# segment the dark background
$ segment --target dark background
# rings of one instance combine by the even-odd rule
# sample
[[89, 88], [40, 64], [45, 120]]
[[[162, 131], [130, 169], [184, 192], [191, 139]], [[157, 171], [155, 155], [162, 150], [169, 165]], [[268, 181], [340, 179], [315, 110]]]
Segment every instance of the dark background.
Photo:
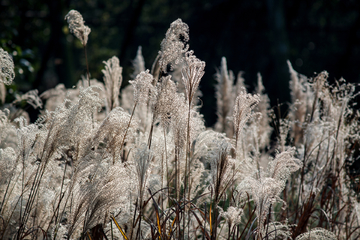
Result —
[[34, 0], [24, 0], [20, 1], [0, 0], [0, 46], [13, 55], [16, 68], [16, 77], [13, 86], [9, 87], [10, 92], [24, 92], [36, 88], [41, 92], [62, 83], [71, 88], [86, 71], [82, 45], [72, 34], [68, 33], [67, 22], [63, 19], [70, 9], [76, 9], [82, 14], [86, 24], [91, 28], [88, 44], [89, 67], [92, 77], [102, 80], [103, 61], [115, 55], [120, 58], [120, 63], [123, 67], [124, 85], [129, 80], [131, 72], [131, 60], [135, 58], [137, 46], [142, 46], [146, 68], [150, 68], [160, 48], [160, 43], [172, 21], [181, 18], [190, 27], [190, 49], [194, 50], [196, 56], [206, 62], [206, 72], [201, 83], [203, 105], [202, 110], [208, 127], [216, 122], [214, 90], [214, 75], [223, 55], [227, 58], [228, 68], [234, 71], [235, 75], [240, 71], [245, 71], [244, 77], [251, 90], [254, 86], [259, 71], [262, 75], [265, 87], [273, 105], [278, 102], [287, 103], [290, 97], [288, 88], [289, 76], [286, 60], [290, 59], [295, 70], [310, 77], [314, 76], [314, 72], [329, 71], [329, 82], [343, 77], [350, 82], [360, 82], [360, 0], [303, 0], [299, 1], [289, 0], [215, 0], [211, 1], [199, 0], [184, 0], [180, 1], [162, 0], [143, 0], [125, 1], [103, 0], [60, 0], [56, 1]]

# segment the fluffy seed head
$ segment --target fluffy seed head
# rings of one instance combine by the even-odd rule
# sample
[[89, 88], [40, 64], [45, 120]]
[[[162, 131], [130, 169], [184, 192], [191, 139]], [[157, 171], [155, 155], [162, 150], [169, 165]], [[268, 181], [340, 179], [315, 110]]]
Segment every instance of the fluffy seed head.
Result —
[[134, 68], [134, 72], [131, 75], [132, 78], [134, 78], [141, 72], [146, 70], [145, 67], [145, 62], [142, 53], [142, 48], [143, 47], [139, 46], [137, 52], [137, 54], [135, 58], [132, 62], [133, 68]]
[[118, 58], [114, 56], [107, 61], [102, 61], [105, 65], [105, 69], [101, 70], [104, 75], [104, 79], [105, 87], [106, 91], [107, 105], [111, 111], [115, 107], [119, 106], [119, 93], [122, 81], [122, 67], [120, 66], [120, 62]]
[[85, 21], [84, 21], [82, 16], [78, 11], [74, 10], [70, 10], [68, 14], [65, 16], [65, 20], [68, 22], [70, 31], [71, 32], [80, 40], [84, 47], [85, 46], [86, 46], [88, 39], [88, 35], [90, 34], [91, 30], [88, 26], [84, 25]]
[[200, 81], [204, 74], [205, 64], [205, 62], [204, 62], [199, 59], [194, 55], [193, 56], [193, 51], [187, 51], [185, 55], [185, 65], [182, 69], [182, 79], [185, 86], [187, 100], [190, 104], [192, 102], [196, 91], [199, 85]]
[[3, 84], [9, 85], [11, 84], [15, 76], [14, 68], [14, 64], [13, 60], [9, 54], [4, 50], [1, 47], [0, 50], [0, 83], [5, 83]]
[[134, 89], [134, 94], [135, 102], [143, 103], [147, 103], [148, 102], [150, 96], [150, 101], [152, 96], [153, 98], [155, 94], [156, 96], [156, 90], [154, 86], [152, 85], [153, 77], [149, 72], [149, 70], [147, 70], [142, 72], [137, 75], [135, 80], [128, 82], [133, 85]]
[[189, 39], [189, 26], [180, 19], [178, 19], [172, 23], [171, 23], [170, 27], [167, 31], [164, 39], [161, 43], [161, 51], [159, 52], [161, 57], [160, 61], [161, 70], [166, 73], [166, 69], [168, 64], [174, 64], [176, 65], [182, 62], [183, 58], [183, 54], [187, 51], [189, 47], [186, 43]]

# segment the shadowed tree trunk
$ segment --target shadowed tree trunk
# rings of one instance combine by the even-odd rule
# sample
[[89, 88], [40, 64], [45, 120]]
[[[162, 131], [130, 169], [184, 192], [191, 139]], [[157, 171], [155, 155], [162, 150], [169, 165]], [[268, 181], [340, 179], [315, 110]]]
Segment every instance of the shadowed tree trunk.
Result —
[[122, 41], [120, 52], [120, 63], [121, 63], [128, 59], [128, 52], [127, 50], [131, 44], [132, 41], [134, 36], [134, 33], [137, 27], [141, 14], [144, 5], [146, 0], [139, 0], [136, 6], [131, 15], [131, 18], [127, 27], [126, 30], [123, 42]]
[[289, 49], [286, 29], [284, 15], [284, 0], [267, 0], [268, 18], [269, 35], [271, 66], [270, 76], [269, 79], [273, 79], [274, 82], [266, 85], [269, 86], [270, 96], [272, 96], [272, 102], [275, 103], [279, 100], [279, 102], [284, 102], [288, 101], [290, 97], [289, 92], [289, 73], [286, 63], [287, 58], [288, 60], [288, 53]]
[[[65, 23], [64, 14], [65, 4], [63, 0], [58, 1], [48, 1], [49, 16], [48, 16], [50, 23], [50, 30], [51, 28], [50, 38], [46, 45], [46, 46], [41, 58], [40, 68], [37, 74], [33, 88], [39, 89], [39, 92], [43, 92], [49, 88], [54, 87], [59, 82], [63, 83], [67, 86], [71, 86], [73, 84], [71, 66], [71, 58], [67, 56], [68, 51], [66, 51], [66, 40], [62, 29]], [[49, 71], [54, 71], [56, 78], [57, 82], [47, 82], [47, 79], [44, 79], [46, 72], [50, 67], [54, 68]]]

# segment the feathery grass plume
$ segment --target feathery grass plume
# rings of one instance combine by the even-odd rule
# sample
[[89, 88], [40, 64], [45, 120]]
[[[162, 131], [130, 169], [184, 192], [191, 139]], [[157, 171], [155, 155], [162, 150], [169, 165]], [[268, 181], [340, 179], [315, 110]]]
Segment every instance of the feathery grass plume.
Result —
[[244, 198], [247, 192], [252, 198], [256, 205], [256, 213], [257, 217], [258, 229], [257, 233], [258, 237], [264, 236], [264, 224], [272, 204], [278, 202], [282, 202], [279, 196], [282, 190], [282, 183], [279, 181], [270, 177], [264, 177], [257, 179], [251, 177], [247, 177], [237, 186], [237, 191], [241, 192]]
[[195, 94], [201, 80], [204, 74], [205, 62], [204, 62], [200, 60], [194, 55], [193, 56], [193, 51], [189, 51], [185, 53], [185, 57], [184, 59], [185, 63], [182, 69], [182, 81], [184, 82], [186, 99], [189, 105], [189, 107], [192, 103]]
[[[246, 91], [246, 87], [245, 82], [244, 76], [243, 78], [244, 73], [245, 72], [241, 71], [237, 74], [236, 81], [236, 83], [232, 93], [233, 95], [233, 99], [237, 99], [235, 98], [243, 91], [247, 92]], [[229, 75], [234, 73], [230, 72]]]
[[135, 105], [134, 96], [134, 89], [133, 85], [130, 84], [121, 89], [120, 100], [120, 105], [125, 111], [130, 112], [131, 112], [134, 105]]
[[[171, 124], [170, 126], [173, 132], [173, 135], [176, 155], [181, 158], [186, 156], [192, 149], [189, 145], [194, 144], [195, 139], [200, 133], [204, 131], [205, 127], [202, 115], [197, 112], [196, 109], [190, 109], [190, 113], [186, 114], [189, 110], [188, 106], [183, 95], [181, 94], [176, 96], [176, 108], [171, 118]], [[181, 164], [184, 168], [180, 170], [179, 175], [185, 168], [183, 161]]]
[[258, 172], [262, 171], [261, 170], [261, 166], [266, 166], [267, 164], [269, 155], [265, 152], [263, 148], [261, 148], [260, 141], [261, 140], [260, 135], [260, 130], [261, 126], [260, 125], [262, 117], [261, 112], [254, 112], [252, 116], [244, 126], [242, 130], [241, 136], [247, 136], [245, 137], [241, 137], [238, 147], [238, 152], [236, 153], [239, 160], [243, 161], [241, 165], [246, 165], [249, 172], [252, 172], [256, 167]]
[[118, 163], [112, 164], [109, 159], [105, 160], [94, 155], [85, 157], [78, 165], [77, 170], [74, 174], [71, 190], [72, 200], [70, 216], [69, 215], [68, 233], [69, 237], [74, 234], [75, 236], [83, 233], [99, 224], [104, 226], [110, 220], [108, 219], [110, 212], [120, 209], [126, 209], [126, 207], [129, 203], [128, 193], [133, 190], [132, 185], [133, 178], [130, 176], [129, 171], [122, 163]]
[[[325, 222], [345, 222], [347, 229], [351, 224], [349, 211], [351, 204], [348, 199], [349, 190], [345, 183], [348, 182], [345, 175], [344, 167], [346, 158], [351, 159], [352, 157], [347, 153], [352, 141], [357, 141], [350, 132], [354, 129], [359, 128], [354, 125], [353, 112], [348, 103], [348, 100], [354, 97], [354, 86], [346, 84], [342, 79], [334, 87], [328, 86], [326, 80], [328, 76], [326, 72], [322, 72], [307, 84], [308, 88], [306, 92], [310, 97], [307, 106], [307, 115], [306, 122], [301, 125], [301, 135], [298, 140], [304, 144], [298, 144], [298, 155], [303, 160], [303, 164], [300, 175], [300, 180], [292, 179], [293, 183], [297, 181], [297, 195], [288, 197], [297, 199], [295, 209], [299, 209], [295, 216], [297, 226], [293, 231], [293, 238], [306, 231], [308, 227], [323, 226]], [[310, 225], [310, 220], [315, 209], [321, 209], [322, 211], [318, 221]], [[339, 238], [341, 230], [332, 227], [331, 229]], [[336, 215], [332, 215], [333, 210], [337, 212]], [[289, 185], [294, 190], [293, 184]]]
[[100, 108], [103, 101], [99, 98], [99, 94], [95, 91], [94, 92], [95, 87], [88, 87], [88, 88], [81, 90], [78, 98], [74, 104], [66, 100], [61, 107], [57, 108], [57, 110], [48, 114], [48, 120], [46, 124], [49, 129], [49, 137], [48, 146], [52, 149], [56, 150], [60, 149], [68, 155], [70, 154], [72, 161], [76, 161], [85, 156], [92, 135], [96, 128], [95, 127], [93, 121], [93, 112]]
[[182, 95], [174, 95], [180, 98], [176, 102], [178, 103], [177, 108], [173, 110], [175, 110], [174, 114], [171, 118], [171, 123], [170, 127], [173, 133], [173, 138], [172, 136], [174, 147], [174, 172], [173, 172], [175, 184], [175, 190], [177, 194], [176, 196], [179, 197], [180, 189], [180, 184], [183, 182], [180, 182], [181, 176], [183, 176], [183, 171], [185, 167], [182, 162], [185, 151], [187, 139], [187, 130], [186, 132], [187, 127], [188, 115], [183, 113], [186, 113], [188, 109], [185, 101], [185, 97]]
[[208, 170], [206, 169], [205, 168], [204, 164], [197, 158], [192, 157], [190, 160], [189, 182], [189, 194], [188, 198], [191, 199], [196, 199], [197, 204], [202, 204], [205, 199], [201, 197], [201, 194], [205, 194], [207, 191], [206, 186], [209, 186], [206, 184], [205, 186], [204, 184], [207, 173], [208, 175]]
[[12, 147], [14, 150], [17, 146], [17, 144], [16, 131], [15, 126], [11, 123], [10, 114], [10, 110], [6, 108], [2, 110], [0, 110], [0, 148]]
[[263, 239], [274, 240], [293, 239], [291, 237], [291, 229], [287, 222], [283, 223], [277, 222], [270, 222], [263, 228], [267, 229], [265, 231], [265, 235], [263, 238]]
[[55, 88], [49, 89], [43, 92], [40, 96], [41, 98], [45, 100], [45, 102], [44, 109], [51, 112], [51, 111], [55, 111], [57, 107], [58, 107], [63, 103], [66, 98], [70, 100], [73, 99], [72, 94], [69, 93], [69, 91], [70, 90], [70, 92], [73, 92], [73, 89], [67, 89], [66, 88], [64, 84], [58, 84]]
[[278, 132], [279, 130], [278, 143], [278, 148], [281, 152], [286, 150], [288, 146], [285, 144], [287, 144], [287, 140], [290, 130], [290, 128], [292, 123], [293, 122], [288, 119], [281, 119], [280, 121], [279, 128]]
[[311, 103], [312, 105], [307, 108], [309, 108], [308, 112], [310, 113], [310, 117], [309, 122], [313, 121], [314, 118], [319, 117], [320, 111], [321, 106], [319, 106], [320, 102], [320, 100], [324, 97], [323, 95], [327, 93], [326, 88], [327, 83], [327, 79], [329, 75], [327, 71], [323, 71], [315, 77], [313, 81], [310, 85], [311, 86], [312, 94], [310, 94], [312, 102]]
[[97, 130], [92, 140], [91, 147], [95, 147], [95, 150], [99, 148], [104, 148], [104, 151], [109, 151], [114, 162], [118, 162], [121, 157], [121, 150], [123, 149], [123, 145], [129, 141], [134, 138], [136, 125], [136, 121], [132, 121], [130, 124], [130, 115], [123, 110], [119, 107], [113, 109], [103, 121]]
[[105, 69], [101, 70], [104, 75], [104, 80], [106, 92], [107, 108], [108, 106], [107, 112], [109, 112], [114, 108], [119, 106], [119, 94], [122, 81], [122, 67], [120, 67], [119, 60], [115, 55], [107, 61], [102, 61], [105, 65]]
[[137, 53], [135, 58], [132, 62], [133, 68], [134, 68], [134, 72], [131, 74], [131, 78], [134, 79], [135, 79], [137, 75], [146, 70], [145, 66], [145, 62], [142, 53], [142, 48], [140, 45], [137, 50]]
[[253, 115], [253, 111], [257, 105], [260, 101], [260, 99], [259, 95], [255, 94], [256, 95], [248, 94], [244, 91], [242, 91], [237, 97], [235, 101], [235, 104], [233, 112], [234, 133], [235, 135], [235, 152], [238, 153], [239, 142], [241, 141], [240, 137], [242, 130], [244, 127], [246, 123]]
[[[111, 166], [106, 173], [102, 175], [97, 184], [97, 188], [96, 195], [91, 197], [92, 201], [85, 215], [86, 219], [84, 229], [90, 229], [94, 227], [99, 224], [105, 225], [109, 221], [108, 219], [109, 213], [118, 209], [125, 210], [127, 205], [129, 204], [129, 200], [128, 195], [132, 188], [131, 178], [129, 177], [128, 170], [121, 164], [111, 165]], [[125, 215], [125, 211], [123, 214]]]
[[235, 182], [235, 178], [238, 171], [235, 168], [235, 164], [234, 160], [230, 158], [229, 154], [231, 147], [229, 143], [225, 140], [218, 143], [219, 147], [215, 151], [211, 161], [211, 167], [212, 189], [213, 187], [212, 193], [214, 208], [213, 216], [215, 220], [213, 221], [212, 226], [212, 238], [216, 239], [217, 235], [218, 221], [217, 222], [218, 216], [218, 205], [223, 196], [225, 198], [226, 190]]
[[157, 89], [156, 89], [153, 76], [149, 73], [149, 69], [144, 72], [142, 72], [136, 76], [136, 79], [128, 82], [133, 86], [134, 92], [133, 94], [134, 104], [131, 111], [131, 120], [134, 115], [140, 119], [140, 125], [139, 125], [141, 133], [150, 132], [148, 140], [150, 147], [152, 133], [154, 122], [154, 117], [151, 110], [156, 102], [157, 94]]
[[152, 163], [154, 156], [146, 144], [141, 144], [136, 150], [136, 151], [133, 158], [134, 158], [133, 163], [135, 165], [135, 169], [137, 177], [138, 185], [137, 184], [138, 192], [138, 197], [137, 201], [140, 218], [140, 220], [138, 224], [138, 230], [136, 234], [137, 237], [140, 232], [141, 234], [141, 219], [143, 218], [144, 208], [144, 195], [148, 181], [148, 178], [150, 174], [151, 161]]
[[287, 62], [291, 79], [289, 83], [293, 110], [289, 114], [290, 119], [294, 122], [292, 136], [294, 139], [294, 144], [297, 145], [301, 141], [302, 135], [302, 125], [305, 121], [308, 113], [309, 97], [307, 93], [310, 89], [308, 84], [307, 77], [296, 72], [293, 68], [289, 60]]
[[219, 205], [218, 207], [221, 218], [222, 216], [229, 225], [229, 229], [231, 229], [231, 227], [238, 225], [240, 222], [241, 224], [242, 213], [243, 215], [243, 209], [238, 207], [230, 206], [228, 207], [226, 211], [224, 211]]
[[26, 111], [29, 106], [25, 105], [27, 104], [31, 106], [35, 109], [42, 108], [43, 104], [41, 99], [38, 95], [38, 90], [30, 90], [30, 91], [24, 94], [15, 94], [16, 99], [10, 104], [11, 114], [10, 119], [13, 120], [19, 117], [25, 117], [28, 123], [29, 121], [30, 123], [30, 118], [28, 112]]
[[94, 173], [103, 174], [104, 170], [99, 164], [93, 163], [88, 155], [86, 165], [84, 166], [84, 161], [80, 161], [78, 165], [78, 170], [74, 174], [73, 180], [71, 185], [70, 208], [70, 213], [67, 226], [69, 240], [74, 235], [79, 238], [83, 231], [80, 227], [80, 224], [84, 222], [86, 212], [90, 205], [92, 200], [96, 194], [96, 184], [100, 183], [97, 181], [92, 181], [92, 176], [99, 176]]
[[295, 150], [296, 149], [292, 148], [285, 151], [277, 154], [275, 158], [271, 161], [269, 163], [268, 169], [267, 171], [270, 177], [275, 179], [279, 181], [283, 185], [280, 187], [284, 188], [287, 180], [291, 174], [291, 173], [295, 172], [302, 166], [302, 162], [298, 159], [294, 157]]
[[335, 235], [333, 233], [326, 229], [322, 228], [315, 228], [308, 232], [302, 234], [295, 238], [295, 240], [335, 240], [337, 239]]
[[182, 99], [178, 96], [176, 84], [171, 80], [171, 75], [166, 77], [162, 77], [160, 83], [157, 84], [157, 91], [158, 93], [156, 103], [154, 106], [154, 112], [155, 116], [154, 117], [159, 119], [161, 125], [166, 129], [170, 126], [170, 122], [171, 122], [174, 115], [177, 114], [178, 108]]
[[1, 48], [0, 49], [0, 69], [1, 67], [0, 74], [0, 83], [4, 83], [6, 85], [10, 85], [15, 77], [14, 67], [14, 63], [12, 58], [6, 51]]
[[200, 82], [204, 74], [205, 63], [197, 58], [193, 55], [193, 51], [189, 51], [185, 53], [184, 64], [182, 68], [182, 80], [185, 86], [185, 92], [186, 102], [188, 106], [187, 108], [188, 116], [187, 114], [186, 137], [186, 147], [185, 170], [185, 174], [184, 187], [185, 191], [184, 198], [188, 189], [188, 179], [190, 172], [191, 166], [190, 162], [191, 156], [191, 150], [192, 135], [191, 126], [194, 122], [192, 119], [193, 115], [191, 114], [192, 110], [193, 100]]
[[[157, 91], [158, 93], [155, 105], [153, 107], [153, 117], [155, 123], [159, 122], [161, 127], [162, 128], [157, 130], [164, 133], [160, 135], [162, 140], [164, 149], [162, 150], [159, 149], [159, 153], [163, 153], [166, 155], [161, 157], [161, 183], [163, 187], [164, 182], [164, 178], [168, 182], [169, 175], [170, 169], [168, 159], [168, 152], [170, 140], [167, 136], [170, 130], [171, 122], [177, 113], [178, 108], [181, 104], [182, 99], [178, 97], [177, 89], [175, 83], [171, 79], [171, 75], [166, 77], [162, 77], [160, 81], [157, 85]], [[166, 175], [164, 174], [166, 171]]]
[[88, 26], [84, 25], [85, 21], [84, 21], [82, 16], [78, 11], [74, 10], [70, 10], [68, 14], [65, 16], [65, 20], [68, 22], [70, 31], [71, 32], [80, 40], [84, 48], [84, 52], [86, 65], [87, 72], [86, 76], [88, 81], [88, 86], [90, 86], [90, 77], [89, 66], [87, 56], [87, 52], [86, 47], [88, 39], [88, 35], [90, 34], [91, 30]]
[[195, 136], [192, 142], [190, 165], [190, 172], [191, 170], [189, 188], [191, 189], [189, 198], [193, 199], [201, 195], [203, 195], [199, 198], [197, 198], [197, 204], [202, 204], [206, 201], [211, 201], [210, 190], [211, 190], [208, 186], [212, 183], [211, 173], [209, 170], [214, 158], [218, 158], [219, 142], [228, 141], [230, 140], [225, 137], [225, 134], [216, 132], [212, 130], [207, 130], [205, 131], [203, 126], [203, 129], [198, 129], [190, 135]]
[[[131, 83], [122, 89], [121, 94], [121, 107], [126, 111], [131, 112], [134, 105], [135, 105], [134, 94], [134, 87]], [[146, 72], [144, 60], [141, 51], [141, 47], [139, 46], [136, 57], [135, 58], [132, 62], [134, 70], [135, 71], [131, 74], [131, 78], [134, 79], [142, 72]]]
[[217, 83], [216, 87], [217, 113], [218, 119], [215, 125], [215, 130], [226, 133], [228, 137], [232, 137], [233, 127], [229, 123], [229, 118], [232, 114], [233, 104], [234, 101], [232, 92], [233, 92], [234, 77], [233, 74], [228, 72], [227, 67], [226, 58], [222, 56], [220, 70], [217, 70], [215, 77]]
[[[171, 73], [172, 79], [175, 83], [176, 84], [178, 93], [186, 95], [186, 89], [184, 83], [182, 79], [182, 70], [185, 65], [185, 64], [184, 60], [181, 64], [176, 65]], [[195, 93], [193, 99], [193, 105], [201, 105], [201, 102], [200, 97], [204, 96], [203, 95], [200, 89], [198, 87], [195, 91]]]
[[[150, 149], [153, 156], [153, 159], [151, 163], [151, 173], [148, 179], [148, 189], [150, 189], [152, 193], [154, 193], [162, 188], [162, 184], [167, 182], [166, 176], [167, 168], [166, 166], [171, 167], [165, 161], [170, 160], [165, 157], [172, 154], [168, 151], [173, 148], [167, 145], [171, 144], [169, 129], [165, 129], [160, 125], [158, 121], [154, 121], [152, 137], [152, 141]], [[144, 135], [148, 138], [142, 140], [140, 135], [135, 144], [135, 146], [141, 145], [141, 142], [145, 142], [149, 138], [149, 134]], [[162, 191], [158, 193], [161, 195], [164, 192]], [[166, 149], [165, 146], [165, 139], [166, 141]]]
[[[0, 148], [0, 161], [2, 168], [1, 166], [0, 172], [2, 177], [0, 180], [0, 188], [1, 196], [5, 196], [4, 189], [2, 189], [3, 185], [11, 178], [10, 176], [12, 175], [12, 171], [14, 171], [14, 166], [16, 166], [16, 157], [17, 155], [14, 149], [10, 147], [5, 147], [7, 148]], [[1, 202], [2, 204], [4, 203], [4, 199], [3, 198]], [[1, 213], [1, 209], [0, 207], [0, 211]]]
[[43, 104], [41, 99], [38, 95], [38, 90], [31, 90], [26, 93], [22, 95], [16, 95], [16, 100], [12, 103], [14, 104], [18, 103], [24, 100], [35, 109], [40, 108], [42, 108]]
[[257, 124], [258, 128], [259, 147], [264, 150], [268, 145], [269, 147], [270, 140], [270, 136], [272, 132], [272, 129], [270, 125], [271, 120], [269, 116], [270, 112], [270, 100], [268, 96], [265, 92], [265, 89], [262, 80], [261, 74], [259, 72], [258, 75], [258, 80], [257, 85], [255, 91], [258, 95], [260, 99], [259, 103], [254, 110], [257, 112], [261, 113], [261, 116], [259, 124]]
[[[54, 111], [59, 107], [64, 105], [67, 109], [71, 107], [71, 105], [76, 104], [79, 100], [80, 93], [89, 86], [87, 79], [83, 76], [77, 83], [75, 87], [68, 89], [65, 88], [64, 84], [59, 84], [54, 88], [48, 90], [44, 92], [40, 95], [40, 98], [46, 100], [44, 109], [50, 112]], [[97, 93], [99, 98], [103, 100], [101, 104], [101, 108], [105, 108], [107, 104], [106, 103], [106, 92], [104, 84], [100, 82], [95, 79], [91, 79], [90, 81], [94, 91]], [[106, 117], [98, 111], [96, 115], [94, 112], [94, 116], [96, 120], [101, 121]], [[41, 113], [45, 115], [47, 113], [43, 112]]]
[[299, 155], [303, 157], [304, 161], [304, 167], [308, 170], [314, 168], [318, 168], [323, 169], [327, 163], [326, 163], [329, 159], [328, 154], [329, 153], [321, 149], [333, 149], [336, 145], [334, 137], [334, 133], [336, 130], [336, 125], [335, 121], [321, 121], [320, 119], [316, 119], [311, 123], [307, 124], [305, 129], [303, 130], [304, 136], [304, 140], [305, 144], [303, 147], [299, 147]]
[[[7, 108], [2, 111], [0, 109], [0, 164], [1, 168], [0, 173], [0, 214], [3, 218], [12, 218], [5, 214], [9, 212], [6, 208], [6, 203], [9, 202], [9, 195], [11, 195], [12, 190], [16, 184], [20, 184], [16, 180], [14, 181], [13, 177], [16, 176], [19, 171], [18, 164], [19, 160], [18, 155], [18, 146], [17, 148], [18, 140], [17, 133], [15, 127], [9, 120], [9, 116], [10, 112]], [[5, 233], [5, 219], [1, 224], [0, 236], [3, 235], [3, 230]], [[20, 193], [17, 190], [16, 194]]]
[[22, 116], [14, 121], [19, 123], [19, 127], [17, 130], [17, 134], [18, 140], [17, 149], [20, 153], [20, 157], [24, 161], [35, 162], [37, 159], [37, 155], [41, 153], [41, 148], [44, 144], [40, 141], [42, 137], [43, 138], [47, 131], [42, 128], [45, 127], [40, 124], [30, 124], [28, 125], [26, 120]]
[[[153, 155], [151, 151], [148, 148], [146, 144], [141, 144], [136, 150], [136, 151], [133, 158], [134, 158], [134, 162], [138, 180], [138, 192], [139, 200], [141, 200], [142, 200], [147, 182], [147, 180], [149, 176], [150, 164], [153, 159]], [[140, 201], [139, 205], [140, 203], [142, 206], [142, 201]]]
[[[16, 131], [17, 135], [16, 147], [14, 149], [14, 156], [13, 169], [10, 174], [4, 196], [2, 200], [1, 208], [2, 214], [6, 212], [1, 234], [6, 236], [6, 233], [14, 235], [16, 234], [20, 237], [24, 234], [24, 230], [32, 225], [32, 223], [28, 223], [29, 217], [37, 217], [37, 206], [39, 201], [34, 205], [35, 197], [36, 199], [42, 175], [43, 176], [45, 167], [49, 161], [38, 162], [42, 154], [43, 142], [43, 138], [47, 131], [44, 127], [39, 124], [32, 124], [28, 125], [26, 120], [22, 117], [15, 119], [19, 126]], [[38, 174], [40, 169], [41, 178]]]
[[[17, 184], [20, 184], [15, 180], [17, 179], [19, 170], [17, 166], [19, 160], [18, 155], [14, 149], [10, 147], [6, 147], [8, 148], [0, 149], [0, 166], [1, 164], [0, 174], [1, 178], [0, 179], [0, 215], [3, 216], [3, 221], [0, 226], [1, 226], [0, 237], [5, 228], [5, 219], [12, 218], [7, 213], [11, 212], [11, 205], [7, 202], [13, 202], [14, 195], [12, 193], [14, 192], [17, 196], [19, 193]], [[15, 191], [12, 190], [15, 189]]]
[[[42, 182], [39, 187], [39, 194], [41, 197], [38, 196], [34, 203], [33, 210], [29, 219], [29, 226], [36, 226], [40, 228], [45, 229], [50, 223], [51, 225], [52, 217], [55, 214], [59, 196], [61, 189], [61, 185], [62, 176], [64, 171], [63, 166], [59, 166], [58, 162], [54, 161], [50, 161], [48, 164], [47, 169], [44, 173]], [[42, 235], [40, 230], [37, 236], [39, 237]], [[53, 205], [54, 207], [49, 208]]]
[[[353, 110], [348, 105], [348, 101], [353, 98], [355, 89], [352, 84], [346, 84], [343, 79], [337, 82], [335, 87], [331, 87], [327, 85], [326, 80], [328, 76], [327, 72], [324, 71], [316, 76], [313, 82], [309, 83], [310, 89], [312, 93], [311, 103], [309, 109], [309, 115], [307, 123], [303, 127], [303, 139], [306, 150], [305, 154], [306, 154], [305, 158], [311, 158], [311, 155], [316, 155], [319, 150], [327, 144], [330, 144], [328, 148], [334, 150], [334, 153], [344, 153], [345, 148], [343, 144], [348, 142], [349, 134], [350, 129], [357, 126], [345, 124], [344, 119], [352, 119]], [[344, 159], [344, 157], [338, 156], [338, 159]], [[313, 133], [318, 132], [318, 135]]]
[[135, 104], [144, 104], [153, 103], [155, 99], [156, 93], [157, 95], [156, 89], [152, 83], [153, 81], [153, 76], [149, 73], [149, 69], [138, 74], [134, 80], [129, 81], [129, 83], [133, 85], [134, 91], [134, 98]]
[[179, 150], [179, 153], [184, 150], [184, 148], [186, 145], [186, 131], [185, 131], [187, 124], [187, 118], [186, 114], [184, 114], [187, 110], [187, 106], [185, 103], [185, 99], [183, 95], [178, 95], [179, 99], [178, 100], [178, 105], [176, 111], [174, 115], [171, 119], [171, 127], [173, 131], [174, 137], [175, 148]]
[[193, 157], [199, 158], [205, 165], [209, 165], [212, 160], [212, 158], [218, 156], [213, 154], [219, 151], [219, 143], [228, 142], [230, 142], [230, 139], [226, 137], [225, 133], [220, 133], [215, 131], [211, 129], [206, 129], [208, 130], [201, 131], [196, 137], [193, 142], [194, 147], [193, 148], [193, 153], [194, 151]]
[[[293, 157], [295, 149], [290, 149], [282, 153], [278, 153], [272, 161], [270, 161], [267, 171], [263, 173], [264, 174], [257, 178], [249, 177], [245, 178], [237, 187], [237, 191], [250, 194], [256, 205], [256, 209], [258, 226], [258, 237], [264, 237], [265, 232], [264, 224], [267, 216], [272, 205], [278, 202], [286, 204], [280, 197], [280, 195], [284, 188], [285, 188], [286, 182], [290, 174], [298, 170], [301, 166], [301, 161]], [[246, 196], [243, 193], [243, 197]]]
[[214, 191], [214, 199], [217, 204], [225, 192], [230, 185], [234, 182], [234, 178], [236, 174], [234, 161], [230, 158], [229, 154], [231, 147], [229, 143], [225, 140], [221, 141], [223, 142], [218, 142], [218, 147], [213, 154], [215, 155], [211, 159], [211, 172], [212, 180]]
[[183, 61], [183, 55], [188, 51], [189, 47], [187, 43], [185, 43], [189, 41], [189, 26], [180, 19], [178, 19], [171, 23], [170, 27], [167, 31], [165, 37], [161, 43], [160, 59], [159, 61], [161, 70], [165, 73], [167, 72], [167, 66], [170, 65], [170, 69], [173, 70], [173, 64], [176, 65]]
[[354, 201], [354, 206], [356, 219], [357, 221], [359, 227], [360, 225], [360, 203], [356, 201]]
[[[173, 68], [172, 64], [178, 65], [179, 63], [184, 62], [184, 63], [181, 69], [182, 77], [185, 87], [185, 92], [187, 104], [188, 105], [187, 110], [188, 114], [187, 118], [187, 122], [185, 126], [187, 130], [186, 137], [186, 154], [185, 165], [184, 198], [186, 194], [188, 183], [188, 174], [190, 171], [189, 159], [191, 139], [190, 133], [191, 111], [193, 100], [195, 94], [201, 79], [204, 73], [205, 63], [196, 58], [193, 54], [193, 51], [188, 51], [189, 46], [185, 43], [189, 40], [188, 30], [188, 26], [179, 19], [172, 23], [166, 34], [165, 38], [161, 44], [160, 59], [159, 61], [161, 70], [165, 73], [167, 72], [167, 65], [170, 64], [171, 71]], [[178, 159], [181, 150], [178, 146], [176, 152], [176, 171], [177, 179], [179, 176]], [[175, 136], [177, 131], [179, 126], [176, 126], [175, 131]], [[177, 118], [177, 120], [181, 120], [181, 118]], [[179, 183], [179, 179], [175, 182]], [[177, 187], [177, 194], [179, 190]]]
[[88, 39], [88, 35], [90, 34], [91, 30], [88, 26], [84, 25], [85, 21], [84, 21], [82, 16], [78, 11], [74, 10], [70, 10], [66, 16], [65, 15], [65, 19], [68, 22], [70, 31], [72, 33], [80, 40], [84, 47], [85, 46], [86, 46]]

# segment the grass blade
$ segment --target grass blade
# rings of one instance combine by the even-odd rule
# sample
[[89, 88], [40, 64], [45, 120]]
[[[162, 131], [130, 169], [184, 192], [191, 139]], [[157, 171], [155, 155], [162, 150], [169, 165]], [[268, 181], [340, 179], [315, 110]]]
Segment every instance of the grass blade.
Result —
[[112, 215], [111, 217], [117, 227], [121, 233], [125, 240], [129, 240], [128, 239], [126, 235], [119, 225], [116, 220]]

